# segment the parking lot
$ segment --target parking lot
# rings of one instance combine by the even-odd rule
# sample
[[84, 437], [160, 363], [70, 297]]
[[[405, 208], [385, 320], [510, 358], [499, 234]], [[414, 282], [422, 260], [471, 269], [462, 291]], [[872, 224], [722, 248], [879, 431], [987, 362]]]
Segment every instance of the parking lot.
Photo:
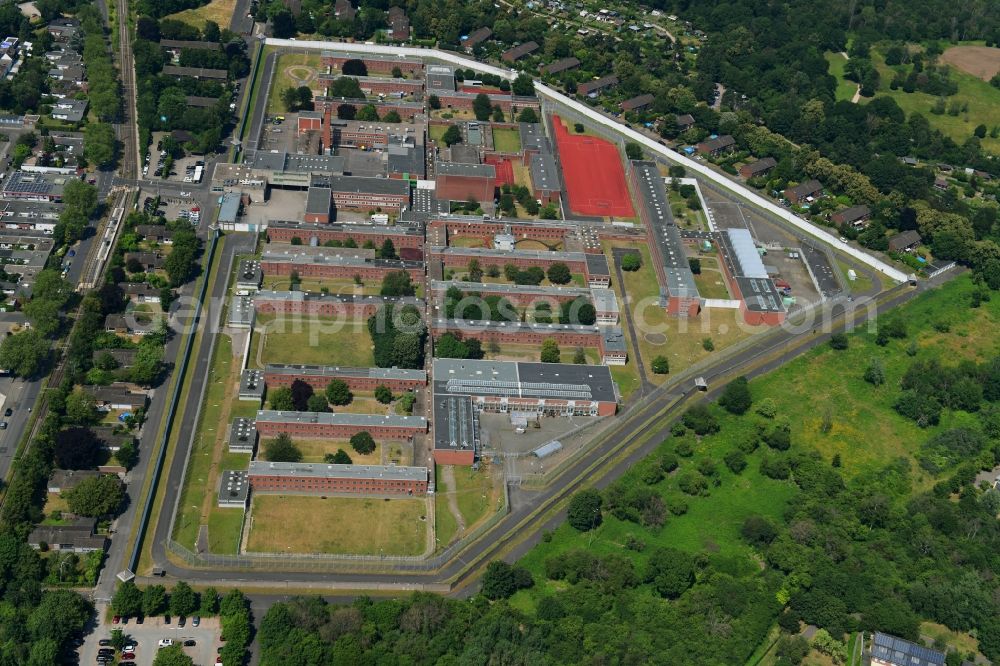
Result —
[[203, 618], [199, 627], [193, 627], [190, 619], [183, 628], [179, 626], [176, 618], [172, 618], [170, 625], [165, 624], [163, 617], [145, 619], [142, 625], [138, 624], [134, 618], [129, 620], [127, 624], [113, 625], [105, 623], [96, 631], [90, 634], [79, 652], [79, 664], [96, 664], [100, 639], [110, 639], [112, 630], [118, 627], [124, 631], [127, 641], [136, 644], [134, 663], [138, 666], [151, 666], [159, 649], [158, 645], [161, 639], [170, 639], [175, 644], [182, 644], [186, 640], [195, 640], [195, 646], [185, 647], [184, 650], [198, 666], [213, 666], [222, 643], [218, 640], [219, 634], [219, 618]]

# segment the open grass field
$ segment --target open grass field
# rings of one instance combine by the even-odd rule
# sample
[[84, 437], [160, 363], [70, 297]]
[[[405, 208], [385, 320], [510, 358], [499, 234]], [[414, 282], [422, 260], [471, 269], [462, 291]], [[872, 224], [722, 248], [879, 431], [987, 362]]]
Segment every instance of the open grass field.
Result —
[[519, 133], [518, 129], [498, 128], [492, 128], [494, 146], [494, 150], [505, 153], [516, 153], [520, 152], [521, 148]]
[[[625, 289], [631, 299], [630, 307], [638, 338], [639, 354], [647, 370], [655, 356], [664, 355], [669, 359], [671, 374], [680, 371], [713, 353], [703, 349], [703, 340], [711, 337], [715, 350], [719, 350], [740, 340], [762, 331], [763, 327], [751, 327], [744, 324], [738, 310], [705, 309], [699, 317], [687, 320], [670, 315], [658, 304], [659, 288], [655, 271], [652, 266], [648, 246], [628, 246], [639, 251], [642, 256], [642, 267], [636, 272], [624, 272]], [[663, 383], [670, 375], [654, 375], [647, 372], [648, 379], [655, 383]]]
[[[178, 516], [174, 528], [174, 539], [187, 548], [193, 549], [202, 523], [209, 525], [209, 545], [212, 552], [235, 553], [238, 546], [242, 512], [218, 508], [214, 500], [220, 470], [244, 468], [250, 456], [243, 454], [230, 454], [221, 452], [227, 428], [232, 416], [230, 407], [239, 403], [234, 400], [240, 365], [234, 360], [231, 337], [219, 334], [216, 341], [205, 399], [197, 425], [181, 497]], [[234, 519], [231, 514], [241, 514]]]
[[[371, 280], [358, 285], [351, 279], [345, 278], [334, 279], [330, 278], [309, 278], [300, 280], [299, 290], [306, 292], [321, 292], [325, 289], [332, 294], [351, 294], [376, 295], [380, 292], [381, 284], [377, 281]], [[263, 282], [263, 289], [282, 290], [289, 290], [291, 282], [287, 277], [275, 276], [268, 276]]]
[[261, 333], [261, 343], [260, 358], [261, 364], [274, 363], [327, 365], [340, 365], [356, 367], [370, 367], [374, 363], [371, 340], [365, 322], [348, 322], [338, 323], [332, 319], [316, 319], [311, 322], [306, 319], [282, 318], [283, 329], [274, 320], [267, 324], [267, 330]]
[[[979, 642], [977, 638], [968, 633], [963, 633], [951, 630], [944, 625], [931, 622], [922, 622], [919, 627], [919, 632], [922, 637], [929, 637], [932, 641], [942, 643], [964, 655], [971, 652], [978, 653]], [[976, 663], [987, 663], [984, 661]]]
[[355, 451], [347, 440], [301, 438], [303, 437], [294, 438], [294, 444], [302, 453], [302, 462], [311, 463], [324, 463], [324, 457], [326, 453], [334, 454], [338, 449], [342, 449], [350, 455], [353, 464], [379, 465], [382, 460], [382, 450], [386, 443], [376, 441], [376, 448], [372, 453], [363, 455]]
[[842, 281], [852, 293], [864, 293], [872, 288], [872, 280], [864, 274], [858, 273], [856, 279], [852, 281], [848, 279], [848, 272], [851, 268], [847, 263], [838, 259], [837, 264], [843, 278]]
[[448, 128], [448, 125], [428, 125], [428, 131], [429, 139], [436, 142], [442, 146], [444, 145], [443, 138]]
[[844, 77], [844, 72], [847, 61], [847, 59], [842, 53], [826, 52], [824, 56], [829, 64], [829, 73], [837, 79], [837, 86], [835, 92], [835, 97], [836, 101], [848, 101], [852, 100], [858, 86], [853, 82], [848, 80]]
[[[894, 91], [889, 88], [895, 69], [885, 64], [882, 53], [877, 48], [872, 50], [872, 61], [879, 71], [881, 77], [878, 94], [891, 96], [907, 115], [917, 111], [926, 117], [930, 124], [960, 144], [973, 135], [974, 129], [982, 123], [990, 128], [998, 124], [997, 110], [1000, 106], [1000, 88], [996, 88], [980, 78], [955, 67], [951, 67], [951, 78], [958, 86], [958, 94], [946, 98], [949, 106], [954, 102], [968, 105], [968, 111], [955, 116], [946, 114], [937, 115], [931, 112], [939, 98], [921, 92], [907, 93], [900, 89]], [[1000, 138], [992, 138], [988, 135], [980, 141], [983, 149], [1000, 154]]]
[[987, 82], [1000, 71], [1000, 48], [981, 45], [963, 45], [947, 48], [940, 57], [941, 61]]
[[453, 471], [457, 488], [453, 490], [461, 514], [467, 528], [472, 528], [479, 522], [501, 508], [502, 500], [501, 491], [487, 466], [482, 466], [477, 470], [464, 466], [456, 466]]
[[455, 491], [444, 480], [441, 466], [435, 466], [435, 494], [434, 498], [435, 510], [435, 537], [438, 550], [446, 548], [457, 536], [459, 526], [449, 507], [448, 495]]
[[256, 495], [252, 501], [252, 521], [248, 542], [250, 552], [355, 554], [397, 556], [421, 555], [427, 548], [427, 502], [422, 499], [389, 499], [305, 496], [281, 495]]
[[[315, 79], [318, 72], [323, 70], [319, 53], [283, 53], [276, 58], [274, 73], [268, 97], [267, 114], [281, 113], [287, 111], [281, 99], [281, 94], [284, 89], [304, 85], [316, 87]], [[265, 85], [262, 80], [259, 85]]]
[[700, 259], [703, 273], [693, 276], [701, 297], [712, 299], [727, 299], [731, 298], [722, 274], [717, 260], [709, 257], [703, 257]]
[[207, 4], [196, 8], [184, 10], [165, 17], [169, 19], [177, 20], [202, 30], [207, 21], [213, 21], [218, 24], [220, 28], [225, 29], [229, 27], [236, 5], [236, 0], [212, 0]]
[[[997, 341], [990, 334], [1000, 319], [1000, 300], [995, 299], [974, 310], [967, 305], [973, 286], [965, 275], [932, 292], [927, 292], [889, 316], [902, 318], [909, 324], [908, 340], [892, 340], [885, 349], [874, 344], [874, 333], [863, 331], [852, 332], [848, 350], [838, 352], [825, 345], [750, 383], [755, 404], [766, 398], [775, 402], [778, 417], [790, 423], [794, 451], [816, 450], [827, 461], [839, 452], [846, 477], [877, 480], [883, 467], [902, 457], [912, 461], [917, 445], [941, 431], [964, 424], [969, 426], [976, 417], [945, 410], [940, 425], [924, 429], [898, 415], [892, 408], [902, 372], [916, 359], [935, 357], [950, 365], [964, 359], [985, 359], [998, 353]], [[777, 519], [797, 492], [793, 482], [772, 480], [759, 474], [759, 462], [768, 453], [763, 446], [748, 456], [748, 465], [741, 475], [733, 475], [721, 462], [724, 455], [756, 430], [755, 418], [737, 417], [711, 405], [721, 427], [719, 433], [698, 439], [689, 431], [680, 438], [669, 438], [660, 445], [660, 452], [672, 451], [683, 440], [695, 451], [691, 458], [681, 457], [679, 471], [650, 486], [664, 498], [668, 506], [682, 500], [688, 507], [683, 515], [669, 515], [663, 528], [652, 529], [605, 514], [604, 523], [592, 532], [580, 533], [565, 523], [519, 562], [536, 574], [536, 588], [519, 592], [512, 603], [521, 608], [532, 608], [539, 597], [563, 584], [544, 578], [546, 558], [580, 547], [596, 555], [613, 552], [630, 558], [636, 555], [624, 546], [630, 534], [650, 547], [664, 545], [705, 554], [711, 561], [726, 562], [726, 566], [751, 566], [753, 554], [738, 532], [743, 520], [752, 513]], [[676, 484], [676, 476], [706, 457], [717, 463], [705, 496], [683, 495]], [[860, 379], [870, 357], [884, 356], [887, 383], [878, 390]], [[914, 491], [929, 487], [933, 481], [913, 463], [911, 467]], [[624, 480], [627, 485], [644, 486], [641, 476], [646, 460], [629, 471]], [[815, 406], [829, 405], [833, 427], [825, 434], [820, 426], [824, 410]], [[905, 350], [915, 341], [916, 353], [911, 357]], [[955, 636], [956, 643], [969, 637]]]

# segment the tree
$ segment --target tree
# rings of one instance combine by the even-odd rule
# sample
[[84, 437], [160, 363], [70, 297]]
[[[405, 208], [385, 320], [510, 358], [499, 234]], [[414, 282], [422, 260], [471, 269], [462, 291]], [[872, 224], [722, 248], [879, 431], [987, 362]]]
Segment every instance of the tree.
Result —
[[49, 356], [50, 350], [50, 344], [37, 330], [28, 329], [7, 337], [0, 344], [0, 367], [17, 376], [24, 378], [31, 378], [40, 374]]
[[382, 120], [387, 123], [401, 123], [401, 118], [399, 113], [392, 109], [383, 116]]
[[694, 582], [694, 561], [691, 556], [676, 548], [658, 548], [652, 552], [648, 562], [646, 580], [651, 583], [656, 591], [663, 597], [675, 599], [685, 592]]
[[62, 430], [56, 434], [54, 446], [54, 459], [57, 466], [62, 469], [87, 469], [94, 468], [102, 458], [102, 446], [92, 431], [87, 428], [79, 427], [72, 427]]
[[129, 370], [129, 376], [132, 381], [138, 384], [148, 386], [154, 384], [159, 377], [163, 369], [163, 362], [164, 346], [157, 344], [141, 344], [137, 352], [131, 368]]
[[572, 277], [570, 270], [566, 264], [561, 262], [556, 262], [551, 264], [547, 272], [547, 276], [550, 282], [561, 285], [567, 284], [571, 281]]
[[333, 379], [327, 386], [325, 390], [327, 398], [331, 404], [338, 406], [346, 405], [351, 403], [353, 399], [353, 395], [345, 381], [337, 379]]
[[849, 340], [846, 334], [842, 333], [836, 333], [831, 336], [829, 343], [831, 348], [837, 350], [846, 350], [849, 345]]
[[416, 287], [412, 282], [409, 272], [404, 270], [390, 271], [385, 274], [382, 280], [380, 291], [380, 296], [397, 297], [410, 297], [415, 295], [416, 291]]
[[467, 269], [468, 271], [468, 277], [470, 281], [477, 282], [481, 282], [483, 277], [483, 270], [480, 263], [475, 257], [469, 260]]
[[23, 311], [32, 328], [42, 336], [47, 338], [56, 337], [62, 323], [60, 308], [59, 304], [53, 301], [34, 298], [23, 307]]
[[379, 249], [378, 256], [382, 259], [398, 259], [398, 257], [392, 239], [386, 238]]
[[306, 411], [313, 412], [326, 412], [328, 409], [328, 403], [327, 399], [323, 394], [315, 393], [308, 398]]
[[698, 257], [693, 257], [688, 259], [689, 267], [693, 275], [701, 275], [701, 261]]
[[116, 141], [112, 126], [108, 123], [87, 123], [84, 132], [84, 155], [89, 162], [101, 168], [111, 167], [115, 159]]
[[622, 270], [631, 272], [639, 270], [641, 267], [641, 256], [639, 253], [631, 252], [624, 255], [621, 260], [621, 266]]
[[134, 441], [128, 441], [121, 445], [118, 451], [115, 452], [115, 458], [119, 464], [126, 468], [126, 470], [131, 470], [138, 463], [139, 457], [138, 449]]
[[517, 122], [530, 123], [538, 123], [539, 119], [535, 111], [531, 107], [526, 107], [521, 111], [517, 117]]
[[442, 141], [449, 147], [455, 144], [462, 142], [462, 134], [457, 125], [449, 125], [442, 137]]
[[433, 94], [428, 97], [428, 103], [429, 107], [433, 110], [441, 109], [441, 103], [440, 98], [435, 94]]
[[199, 613], [203, 616], [211, 616], [216, 614], [219, 609], [219, 597], [215, 587], [208, 587], [200, 594], [200, 604]]
[[376, 443], [368, 431], [361, 431], [352, 436], [349, 441], [353, 449], [360, 454], [364, 455], [372, 453], [376, 447]]
[[767, 518], [757, 515], [751, 515], [746, 518], [741, 528], [741, 534], [743, 538], [753, 545], [758, 546], [762, 546], [771, 543], [778, 535], [777, 529]]
[[585, 365], [587, 361], [585, 352], [582, 347], [577, 347], [574, 352], [573, 361], [574, 364]]
[[531, 587], [533, 582], [530, 572], [521, 567], [514, 567], [501, 560], [494, 560], [488, 564], [483, 576], [481, 591], [485, 597], [492, 600], [505, 599], [510, 597], [519, 589]]
[[367, 67], [364, 61], [360, 59], [349, 59], [344, 62], [342, 66], [342, 74], [345, 76], [358, 76], [363, 77], [368, 75]]
[[639, 160], [643, 159], [643, 150], [639, 144], [630, 141], [625, 143], [625, 152], [628, 159], [633, 160]]
[[137, 587], [133, 581], [120, 583], [111, 601], [111, 606], [115, 614], [125, 617], [137, 616], [142, 612], [143, 594]]
[[686, 411], [682, 419], [684, 425], [692, 430], [698, 435], [705, 435], [714, 433], [719, 431], [719, 425], [714, 415], [709, 410], [705, 404], [700, 403], [693, 406]]
[[357, 111], [356, 120], [368, 122], [377, 122], [379, 119], [376, 107], [372, 104], [367, 104]]
[[601, 524], [603, 499], [598, 491], [593, 489], [585, 489], [574, 494], [567, 510], [567, 521], [571, 526], [579, 531], [587, 531], [595, 528]]
[[167, 607], [167, 597], [165, 588], [161, 585], [150, 585], [144, 590], [142, 604], [144, 615], [151, 616], [157, 615], [165, 611]]
[[492, 110], [492, 104], [487, 94], [483, 93], [478, 93], [474, 99], [472, 105], [474, 113], [478, 121], [488, 121]]
[[281, 433], [274, 439], [270, 440], [265, 443], [264, 450], [265, 457], [268, 461], [275, 462], [288, 462], [295, 463], [301, 461], [302, 457], [301, 452], [289, 436], [285, 433]]
[[727, 467], [735, 474], [739, 474], [747, 467], [746, 455], [740, 449], [733, 449], [725, 454], [723, 460]]
[[379, 403], [386, 404], [392, 403], [393, 395], [390, 389], [384, 385], [379, 384], [374, 391], [374, 396]]
[[268, 392], [268, 399], [272, 410], [283, 411], [294, 411], [294, 405], [290, 388], [284, 387], [278, 387]]
[[295, 379], [291, 384], [290, 389], [293, 406], [296, 411], [308, 411], [308, 399], [313, 395], [313, 390], [311, 385], [299, 379]]
[[298, 94], [296, 88], [289, 86], [281, 90], [280, 97], [285, 110], [290, 112], [295, 111], [298, 107]]
[[71, 392], [66, 398], [65, 407], [65, 413], [68, 420], [77, 425], [83, 426], [95, 423], [100, 419], [100, 414], [96, 406], [96, 401], [92, 395], [82, 390]]
[[560, 363], [560, 350], [558, 344], [554, 338], [546, 338], [541, 345], [540, 361], [543, 363]]
[[324, 461], [329, 464], [348, 464], [346, 465], [354, 464], [349, 454], [342, 449], [338, 448], [335, 454], [325, 454]]
[[436, 341], [434, 348], [435, 355], [439, 358], [457, 358], [461, 359], [468, 358], [468, 347], [464, 342], [454, 334], [449, 332], [441, 335]]
[[[27, 617], [26, 628], [36, 640], [48, 639], [58, 646], [62, 645], [71, 637], [81, 631], [93, 612], [93, 606], [79, 594], [71, 590], [51, 590], [43, 592], [40, 601]], [[22, 601], [19, 607], [31, 606]]]
[[100, 517], [114, 515], [121, 506], [125, 496], [123, 484], [116, 475], [103, 475], [84, 480], [64, 494], [70, 510], [76, 514], [89, 517]]
[[750, 392], [747, 378], [744, 376], [740, 376], [727, 385], [719, 399], [719, 404], [732, 414], [743, 415], [750, 407], [752, 403], [752, 397]]
[[654, 374], [669, 374], [669, 361], [665, 356], [659, 355], [652, 360], [651, 369]]
[[186, 617], [194, 613], [198, 607], [196, 594], [190, 586], [184, 581], [179, 581], [171, 591], [169, 602], [170, 612], [177, 616]]
[[864, 374], [864, 380], [874, 386], [878, 387], [885, 383], [886, 379], [884, 365], [879, 357], [872, 357], [869, 362]]
[[574, 125], [574, 131], [579, 134], [580, 134], [584, 133], [585, 129], [585, 127], [583, 123], [579, 122], [575, 122]]
[[294, 15], [286, 8], [283, 7], [271, 15], [271, 19], [272, 33], [275, 38], [284, 39], [292, 37], [296, 34], [296, 25]]
[[534, 83], [532, 78], [529, 74], [521, 73], [517, 77], [511, 84], [511, 89], [514, 95], [524, 97], [529, 97], [534, 96]]
[[184, 653], [181, 645], [175, 644], [157, 651], [156, 656], [153, 662], [153, 666], [192, 666], [194, 662], [190, 656]]

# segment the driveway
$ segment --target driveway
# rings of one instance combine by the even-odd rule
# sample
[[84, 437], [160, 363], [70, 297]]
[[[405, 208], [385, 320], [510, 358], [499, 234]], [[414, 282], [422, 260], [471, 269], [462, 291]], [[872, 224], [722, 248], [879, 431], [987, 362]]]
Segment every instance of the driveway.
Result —
[[118, 628], [123, 630], [127, 640], [137, 644], [135, 663], [139, 666], [151, 666], [158, 651], [158, 644], [161, 639], [168, 638], [177, 644], [189, 639], [195, 640], [196, 646], [183, 648], [197, 666], [214, 666], [218, 648], [223, 644], [218, 639], [220, 634], [218, 618], [203, 618], [199, 627], [193, 627], [189, 618], [184, 627], [179, 627], [176, 618], [172, 618], [171, 624], [166, 625], [162, 616], [155, 618], [146, 618], [143, 624], [137, 624], [135, 618], [129, 619], [127, 624], [115, 625], [105, 622], [87, 636], [84, 644], [79, 651], [79, 663], [85, 665], [96, 665], [96, 658], [99, 647], [99, 640], [109, 638], [113, 629]]

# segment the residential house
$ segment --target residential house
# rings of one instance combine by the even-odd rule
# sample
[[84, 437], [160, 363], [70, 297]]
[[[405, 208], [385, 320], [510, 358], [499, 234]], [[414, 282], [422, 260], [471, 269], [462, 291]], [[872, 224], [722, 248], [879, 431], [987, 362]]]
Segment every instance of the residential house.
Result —
[[107, 540], [104, 536], [95, 535], [96, 519], [92, 518], [79, 518], [68, 524], [55, 526], [43, 525], [36, 528], [31, 532], [28, 538], [28, 543], [33, 549], [40, 550], [44, 548], [53, 551], [69, 551], [77, 553], [87, 553], [95, 551], [102, 551], [106, 548]]
[[508, 63], [512, 63], [537, 51], [541, 47], [534, 41], [529, 41], [504, 51], [501, 55], [501, 59]]
[[162, 254], [153, 252], [125, 252], [124, 257], [127, 268], [129, 263], [133, 261], [138, 262], [142, 269], [148, 272], [154, 270], [162, 268], [165, 264], [165, 258]]
[[730, 135], [723, 135], [711, 138], [697, 144], [697, 151], [701, 154], [706, 155], [716, 156], [725, 152], [729, 152], [735, 148], [735, 139]]
[[575, 57], [565, 57], [541, 68], [541, 73], [544, 75], [552, 75], [578, 68], [581, 64], [581, 61]]
[[838, 225], [850, 224], [856, 226], [862, 226], [871, 217], [871, 209], [866, 205], [856, 205], [842, 210], [835, 213], [831, 216], [831, 221]]
[[85, 117], [88, 104], [87, 100], [67, 99], [63, 99], [57, 101], [52, 107], [51, 116], [53, 119], [66, 121], [72, 123], [80, 123]]
[[625, 112], [634, 111], [639, 111], [645, 109], [653, 103], [655, 99], [654, 95], [650, 94], [643, 94], [624, 101], [621, 104], [621, 110]]
[[788, 188], [784, 192], [784, 197], [793, 204], [798, 204], [815, 198], [821, 195], [823, 188], [822, 184], [817, 180], [813, 179], [792, 187]]
[[149, 241], [164, 244], [172, 244], [173, 231], [162, 225], [141, 224], [143, 225], [137, 225], [135, 229], [137, 234]]
[[143, 304], [148, 303], [157, 304], [161, 303], [160, 290], [145, 282], [141, 283], [120, 283], [119, 287], [123, 289], [129, 301], [138, 304]]
[[100, 473], [95, 470], [71, 470], [55, 469], [50, 476], [47, 487], [47, 492], [52, 493], [61, 493], [65, 491], [71, 490], [85, 480], [99, 477]]
[[462, 42], [465, 49], [470, 52], [477, 45], [489, 39], [493, 35], [492, 30], [488, 27], [481, 27], [468, 35]]
[[775, 167], [777, 163], [775, 159], [771, 157], [766, 157], [744, 165], [739, 170], [740, 174], [743, 178], [748, 179], [760, 176], [766, 173]]
[[604, 91], [618, 84], [619, 80], [616, 75], [610, 75], [594, 80], [582, 83], [577, 86], [577, 94], [584, 96], [591, 96], [595, 97]]
[[917, 231], [913, 230], [907, 230], [894, 235], [888, 240], [888, 248], [890, 252], [896, 252], [909, 251], [918, 245], [921, 241], [921, 237]]
[[103, 411], [122, 410], [134, 412], [145, 407], [148, 399], [147, 393], [141, 392], [133, 392], [127, 384], [120, 382], [115, 382], [107, 386], [87, 385], [83, 386], [82, 390], [94, 398], [98, 410]]
[[695, 118], [690, 114], [679, 114], [675, 116], [676, 125], [679, 131], [686, 131], [695, 125]]
[[879, 632], [875, 632], [872, 642], [870, 653], [870, 661], [872, 666], [945, 666], [945, 654], [912, 642]]

